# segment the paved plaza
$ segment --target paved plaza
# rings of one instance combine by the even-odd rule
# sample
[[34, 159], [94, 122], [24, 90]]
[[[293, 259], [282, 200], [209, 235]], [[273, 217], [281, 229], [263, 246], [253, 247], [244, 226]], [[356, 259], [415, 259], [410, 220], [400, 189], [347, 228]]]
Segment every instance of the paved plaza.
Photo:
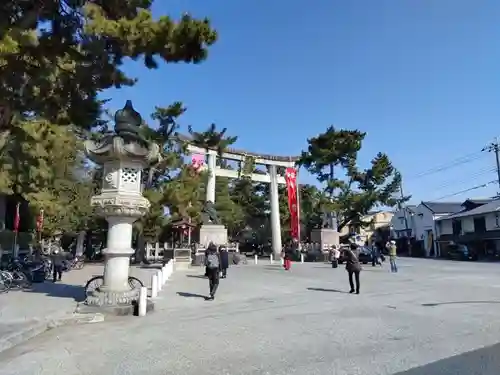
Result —
[[156, 303], [156, 311], [143, 318], [133, 317], [111, 318], [102, 323], [57, 328], [0, 354], [0, 375], [14, 375], [181, 374], [185, 375], [212, 374], [329, 375], [334, 374], [365, 375], [391, 374], [406, 375], [497, 375], [500, 367], [500, 264], [468, 263], [418, 259], [400, 259], [400, 273], [390, 274], [386, 263], [383, 268], [364, 267], [361, 277], [362, 287], [360, 295], [348, 295], [347, 275], [343, 268], [335, 269], [323, 263], [295, 264], [288, 274], [277, 265], [262, 264], [232, 267], [226, 280], [222, 280], [216, 300], [212, 302], [202, 299], [207, 293], [207, 280], [201, 277], [201, 269], [175, 273]]

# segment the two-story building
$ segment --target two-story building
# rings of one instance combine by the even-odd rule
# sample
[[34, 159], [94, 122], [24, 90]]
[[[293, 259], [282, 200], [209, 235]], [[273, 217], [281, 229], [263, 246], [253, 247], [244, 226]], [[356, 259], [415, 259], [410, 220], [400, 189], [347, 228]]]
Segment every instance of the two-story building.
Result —
[[349, 225], [343, 227], [339, 234], [342, 237], [346, 237], [353, 236], [356, 242], [361, 245], [366, 243], [370, 243], [376, 233], [377, 229], [385, 229], [390, 230], [391, 222], [394, 216], [394, 212], [381, 210], [377, 211], [370, 212], [362, 218], [363, 222], [368, 223], [365, 227], [356, 227]]
[[436, 220], [438, 233], [438, 240], [445, 253], [448, 244], [453, 243], [462, 243], [474, 248], [480, 257], [486, 256], [490, 252], [500, 252], [500, 199], [495, 199], [467, 200], [462, 205], [462, 210], [454, 214], [443, 217]]
[[390, 224], [391, 230], [393, 237], [397, 239], [402, 238], [410, 238], [414, 237], [415, 233], [415, 210], [417, 206], [413, 205], [408, 205], [397, 210], [394, 214], [391, 220]]
[[463, 210], [462, 202], [426, 202], [422, 201], [414, 210], [413, 220], [414, 228], [414, 235], [415, 241], [421, 245], [426, 257], [440, 257], [440, 247], [437, 238], [436, 220]]

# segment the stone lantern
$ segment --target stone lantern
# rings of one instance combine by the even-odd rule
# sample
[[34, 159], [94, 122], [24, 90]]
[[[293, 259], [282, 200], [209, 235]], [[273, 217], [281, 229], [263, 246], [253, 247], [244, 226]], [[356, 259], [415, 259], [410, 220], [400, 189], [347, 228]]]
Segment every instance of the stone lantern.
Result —
[[127, 101], [124, 108], [115, 113], [115, 130], [113, 134], [106, 136], [100, 141], [87, 140], [84, 145], [86, 154], [90, 160], [103, 167], [103, 179], [100, 194], [92, 197], [91, 203], [96, 209], [97, 213], [105, 218], [108, 223], [107, 245], [103, 252], [105, 258], [104, 277], [103, 285], [86, 298], [85, 305], [110, 311], [118, 309], [124, 315], [123, 309], [129, 307], [129, 312], [133, 311], [133, 303], [138, 299], [139, 289], [131, 289], [128, 281], [129, 273], [130, 258], [134, 251], [132, 247], [132, 233], [133, 223], [142, 216], [146, 214], [150, 206], [150, 202], [142, 196], [142, 173], [143, 169], [158, 162], [160, 158], [160, 150], [158, 145], [147, 141], [140, 135], [139, 131], [142, 121], [140, 114], [134, 110], [131, 101]]

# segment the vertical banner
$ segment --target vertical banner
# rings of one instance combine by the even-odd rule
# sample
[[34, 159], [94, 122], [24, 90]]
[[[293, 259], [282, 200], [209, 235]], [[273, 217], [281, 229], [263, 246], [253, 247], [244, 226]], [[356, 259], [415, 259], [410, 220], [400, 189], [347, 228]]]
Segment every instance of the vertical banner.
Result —
[[285, 175], [289, 208], [290, 216], [290, 225], [291, 237], [294, 239], [298, 239], [299, 233], [299, 224], [298, 201], [297, 199], [298, 195], [298, 188], [296, 183], [297, 173], [294, 168], [286, 168]]
[[20, 224], [20, 203], [17, 203], [16, 205], [15, 218], [14, 216], [13, 231], [16, 233], [18, 233]]

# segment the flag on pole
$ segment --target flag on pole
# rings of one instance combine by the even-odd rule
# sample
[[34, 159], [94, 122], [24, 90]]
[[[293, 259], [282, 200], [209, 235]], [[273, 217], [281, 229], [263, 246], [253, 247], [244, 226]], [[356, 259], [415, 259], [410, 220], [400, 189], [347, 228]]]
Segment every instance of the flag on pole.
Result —
[[14, 224], [13, 226], [14, 232], [18, 233], [20, 222], [20, 203], [17, 203], [16, 208], [15, 216], [14, 220]]
[[44, 220], [44, 210], [42, 209], [41, 208], [37, 217], [36, 224], [36, 228], [37, 232], [41, 232], [43, 228]]

